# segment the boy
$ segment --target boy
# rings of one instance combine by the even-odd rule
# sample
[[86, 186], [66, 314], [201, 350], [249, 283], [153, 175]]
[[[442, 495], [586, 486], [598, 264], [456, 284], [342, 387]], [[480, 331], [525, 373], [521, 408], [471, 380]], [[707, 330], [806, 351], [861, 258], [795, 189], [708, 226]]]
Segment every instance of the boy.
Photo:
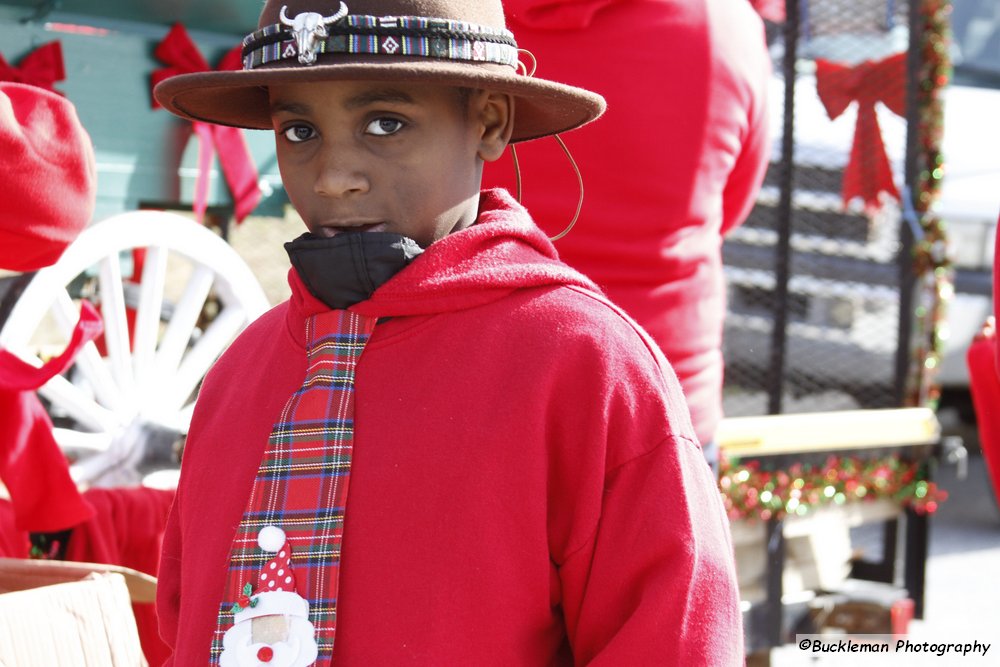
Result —
[[178, 665], [400, 665], [739, 664], [742, 660], [742, 636], [728, 527], [715, 486], [698, 448], [675, 376], [647, 337], [585, 278], [559, 262], [553, 246], [505, 191], [478, 191], [483, 162], [498, 158], [507, 143], [569, 130], [600, 116], [604, 101], [593, 93], [516, 74], [517, 50], [498, 1], [376, 1], [344, 3], [267, 1], [257, 31], [244, 41], [244, 71], [188, 75], [161, 82], [155, 93], [165, 107], [185, 117], [275, 131], [279, 165], [287, 192], [310, 232], [290, 244], [292, 298], [255, 322], [218, 362], [204, 383], [185, 452], [182, 476], [164, 544], [159, 593], [160, 624]]

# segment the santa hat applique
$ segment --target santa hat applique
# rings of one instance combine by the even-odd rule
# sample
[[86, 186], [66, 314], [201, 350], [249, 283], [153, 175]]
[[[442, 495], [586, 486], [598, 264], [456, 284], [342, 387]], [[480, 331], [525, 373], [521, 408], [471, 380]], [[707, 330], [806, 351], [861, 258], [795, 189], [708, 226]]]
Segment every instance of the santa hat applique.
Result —
[[308, 618], [309, 603], [296, 592], [296, 581], [291, 562], [292, 552], [284, 532], [278, 527], [272, 525], [262, 528], [258, 534], [258, 545], [266, 552], [276, 554], [261, 567], [255, 595], [252, 584], [246, 583], [243, 593], [232, 608], [235, 623], [261, 616], [276, 615], [290, 615]]

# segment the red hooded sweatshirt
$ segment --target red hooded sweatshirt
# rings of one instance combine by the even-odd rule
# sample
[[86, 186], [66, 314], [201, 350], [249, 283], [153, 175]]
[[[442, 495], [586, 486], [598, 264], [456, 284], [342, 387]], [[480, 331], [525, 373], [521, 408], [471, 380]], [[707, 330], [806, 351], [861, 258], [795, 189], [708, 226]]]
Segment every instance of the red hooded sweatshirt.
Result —
[[[381, 318], [357, 366], [354, 453], [346, 512], [337, 615], [335, 665], [733, 665], [742, 662], [742, 629], [728, 526], [716, 487], [697, 445], [675, 377], [654, 345], [628, 317], [604, 299], [584, 277], [557, 261], [553, 247], [520, 207], [501, 191], [483, 193], [478, 224], [438, 241], [353, 310]], [[305, 375], [304, 319], [327, 308], [308, 294], [295, 272], [289, 274], [294, 296], [255, 322], [219, 360], [204, 382], [184, 456], [178, 494], [168, 525], [159, 579], [161, 633], [175, 649], [174, 665], [207, 665], [233, 539], [274, 421]]]
[[[744, 221], [756, 198], [769, 157], [765, 96], [771, 69], [761, 21], [746, 0], [504, 0], [509, 22], [519, 46], [535, 54], [538, 76], [595, 90], [607, 99], [608, 111], [600, 120], [564, 138], [584, 177], [585, 197], [578, 225], [557, 244], [560, 258], [592, 279], [651, 334], [675, 369], [689, 403], [695, 429], [702, 444], [712, 440], [721, 414], [722, 355], [721, 345], [725, 300], [720, 248], [723, 234]], [[539, 140], [518, 148], [523, 182], [523, 202], [549, 236], [559, 232], [571, 220], [579, 190], [573, 170], [554, 140]], [[508, 160], [489, 166], [484, 183], [513, 188], [513, 167]]]

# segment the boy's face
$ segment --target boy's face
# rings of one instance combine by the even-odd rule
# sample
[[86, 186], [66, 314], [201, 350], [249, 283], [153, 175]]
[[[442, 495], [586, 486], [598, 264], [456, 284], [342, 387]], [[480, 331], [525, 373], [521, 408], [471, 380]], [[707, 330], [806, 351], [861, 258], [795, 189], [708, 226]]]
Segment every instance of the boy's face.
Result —
[[325, 237], [356, 231], [384, 231], [408, 236], [424, 247], [452, 232], [471, 225], [476, 220], [483, 159], [499, 158], [508, 137], [513, 112], [509, 97], [473, 90], [466, 96], [456, 88], [418, 83], [354, 81], [325, 81], [271, 86], [269, 91], [278, 162], [284, 185], [291, 201], [312, 233]]

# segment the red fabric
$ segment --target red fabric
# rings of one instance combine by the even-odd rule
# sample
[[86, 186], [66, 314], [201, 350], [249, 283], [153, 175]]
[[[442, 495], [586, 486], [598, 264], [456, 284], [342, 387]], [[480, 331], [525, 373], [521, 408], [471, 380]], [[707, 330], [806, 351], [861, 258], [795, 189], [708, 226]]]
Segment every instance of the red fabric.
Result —
[[[96, 510], [92, 519], [74, 528], [66, 553], [66, 560], [120, 565], [154, 575], [158, 569], [163, 534], [169, 509], [175, 495], [173, 491], [137, 487], [131, 488], [89, 489], [83, 496]], [[133, 604], [143, 652], [151, 667], [158, 667], [166, 662], [170, 652], [159, 636], [155, 604]]]
[[0, 497], [0, 557], [13, 558], [25, 558], [29, 556], [31, 546], [28, 532], [20, 529], [16, 525], [16, 513], [12, 504], [7, 500]]
[[35, 86], [18, 83], [0, 83], [0, 163], [3, 167], [0, 184], [0, 268], [16, 271], [34, 271], [55, 262], [88, 223], [94, 210], [96, 193], [96, 167], [90, 138], [80, 123], [73, 104], [58, 95]]
[[[995, 242], [995, 249], [993, 271], [993, 282], [994, 316], [1000, 313], [1000, 268], [997, 264], [996, 257], [1000, 256], [1000, 235], [996, 235]], [[1000, 338], [996, 339], [997, 348], [996, 352], [997, 372], [1000, 375]], [[997, 227], [1000, 228], [1000, 219], [998, 219]]]
[[820, 59], [816, 59], [816, 80], [817, 92], [830, 118], [834, 119], [840, 116], [852, 102], [858, 102], [857, 116], [851, 154], [843, 174], [842, 197], [845, 205], [855, 197], [861, 197], [868, 208], [877, 208], [880, 204], [878, 197], [884, 191], [898, 200], [899, 196], [877, 118], [875, 104], [881, 102], [899, 116], [905, 113], [905, 76], [906, 53], [899, 53], [879, 61], [868, 61], [853, 67]]
[[[592, 89], [606, 97], [609, 111], [598, 121], [563, 137], [582, 170], [586, 195], [576, 228], [555, 244], [562, 259], [591, 278], [651, 334], [676, 370], [687, 398], [700, 441], [712, 440], [721, 412], [722, 359], [721, 345], [725, 298], [720, 249], [721, 236], [744, 221], [755, 201], [770, 154], [765, 97], [771, 70], [761, 20], [746, 3], [723, 0], [619, 0], [615, 1], [513, 0], [504, 3], [517, 43], [537, 56], [538, 76]], [[572, 214], [579, 194], [575, 175], [555, 141], [541, 140], [518, 147], [526, 207], [550, 236], [564, 229]], [[487, 166], [484, 185], [513, 188], [513, 165], [508, 158]], [[558, 8], [561, 15], [576, 13], [564, 26], [542, 19]]]
[[[338, 604], [337, 665], [655, 665], [736, 664], [742, 661], [742, 633], [731, 543], [717, 488], [695, 440], [677, 381], [653, 343], [621, 312], [588, 286], [586, 280], [554, 259], [554, 248], [504, 192], [484, 193], [479, 224], [433, 243], [420, 257], [353, 310], [392, 317], [378, 323], [359, 363], [356, 380], [355, 438]], [[185, 451], [177, 500], [166, 531], [158, 591], [162, 633], [175, 647], [174, 665], [205, 664], [224, 582], [228, 552], [269, 434], [290, 392], [299, 386], [306, 371], [303, 319], [326, 308], [309, 295], [293, 272], [293, 297], [255, 322], [222, 357], [205, 380]]]
[[[195, 190], [194, 207], [198, 220], [202, 221], [207, 205], [208, 190], [212, 159], [218, 154], [220, 165], [234, 202], [234, 215], [239, 224], [255, 209], [261, 198], [261, 192], [258, 185], [258, 173], [241, 129], [194, 121], [193, 128], [199, 139], [199, 171]], [[167, 66], [153, 71], [150, 91], [161, 81], [172, 76], [210, 70], [210, 66], [200, 53], [182, 24], [175, 24], [155, 50], [154, 55]], [[241, 69], [241, 45], [230, 50], [220, 62], [218, 69], [223, 70]], [[152, 104], [156, 109], [159, 105], [153, 97]]]
[[20, 65], [16, 67], [10, 64], [0, 55], [0, 81], [19, 83], [42, 88], [61, 95], [54, 87], [54, 83], [65, 80], [65, 73], [63, 57], [60, 42], [54, 41], [38, 47], [20, 61]]
[[79, 320], [63, 353], [38, 369], [5, 350], [0, 349], [0, 478], [8, 490], [16, 516], [16, 525], [19, 530], [34, 532], [54, 532], [72, 527], [93, 516], [93, 509], [84, 501], [69, 474], [67, 462], [52, 434], [52, 423], [34, 391], [70, 366], [80, 349], [99, 334], [102, 328], [100, 315], [88, 301], [82, 301]]
[[[992, 483], [995, 496], [1000, 500], [1000, 338], [996, 334], [995, 328], [991, 328], [975, 338], [967, 352], [967, 360], [970, 376], [970, 388], [976, 413], [980, 444]], [[993, 279], [994, 315], [1000, 312], [1000, 268], [994, 262]], [[1000, 257], [1000, 234], [995, 240], [995, 257]]]
[[[505, 10], [509, 15], [517, 18], [522, 24], [545, 30], [575, 30], [590, 27], [599, 13], [606, 8], [615, 4], [620, 4], [620, 0], [510, 0], [504, 3]], [[526, 48], [518, 33], [514, 33], [520, 48]]]
[[785, 0], [750, 0], [750, 4], [760, 15], [764, 19], [777, 23], [784, 23], [786, 19], [786, 11]]
[[980, 444], [995, 494], [1000, 498], [1000, 377], [997, 372], [997, 338], [994, 331], [986, 335], [978, 335], [968, 347], [967, 357], [970, 379], [970, 390], [975, 410]]

